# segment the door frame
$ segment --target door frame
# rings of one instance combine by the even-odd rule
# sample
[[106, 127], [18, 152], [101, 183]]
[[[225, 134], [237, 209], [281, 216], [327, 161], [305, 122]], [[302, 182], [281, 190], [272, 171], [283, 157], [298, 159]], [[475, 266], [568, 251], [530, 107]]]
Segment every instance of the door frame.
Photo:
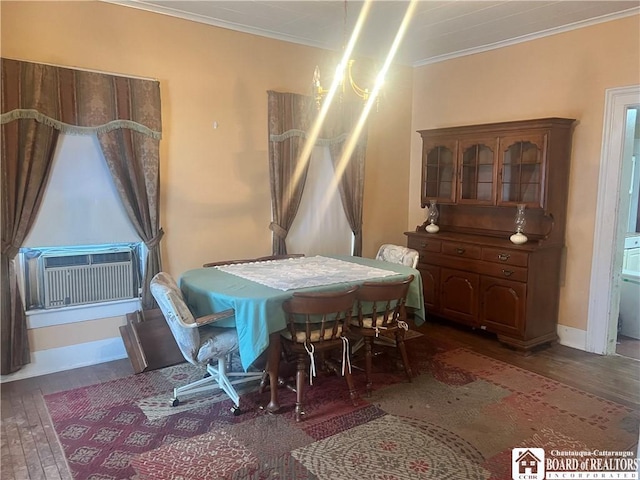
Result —
[[631, 107], [640, 105], [640, 85], [606, 89], [605, 95], [605, 105], [602, 148], [600, 166], [591, 274], [586, 342], [586, 351], [607, 355], [615, 353], [617, 335], [616, 331], [619, 309], [622, 257], [622, 249], [617, 247], [623, 243], [620, 225], [619, 207], [626, 125], [626, 110]]

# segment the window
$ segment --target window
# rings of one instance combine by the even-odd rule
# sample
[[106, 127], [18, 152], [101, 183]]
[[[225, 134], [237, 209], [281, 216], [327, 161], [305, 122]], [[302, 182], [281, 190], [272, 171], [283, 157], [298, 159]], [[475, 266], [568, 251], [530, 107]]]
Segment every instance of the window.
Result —
[[80, 136], [60, 134], [51, 172], [38, 216], [20, 252], [20, 261], [26, 310], [95, 303], [126, 298], [137, 298], [140, 281], [140, 268], [144, 247], [129, 220], [116, 190], [96, 136], [92, 135]]
[[40, 210], [34, 225], [25, 241], [24, 247], [41, 247], [87, 245], [136, 242], [140, 241], [127, 216], [114, 185], [96, 136], [92, 135], [81, 136], [60, 134], [51, 172]]
[[353, 247], [353, 234], [347, 220], [338, 189], [331, 187], [334, 170], [328, 147], [316, 146], [312, 153], [306, 181], [299, 209], [286, 240], [288, 251], [292, 253], [304, 253], [308, 255], [350, 255]]

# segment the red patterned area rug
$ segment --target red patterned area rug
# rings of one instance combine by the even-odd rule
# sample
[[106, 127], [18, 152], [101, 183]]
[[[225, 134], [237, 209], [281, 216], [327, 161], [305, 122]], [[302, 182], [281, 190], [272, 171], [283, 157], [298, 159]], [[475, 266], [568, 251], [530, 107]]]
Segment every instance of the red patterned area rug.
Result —
[[[348, 399], [346, 384], [340, 377], [319, 376], [307, 390], [306, 419], [296, 424], [293, 413], [294, 393], [281, 389], [282, 413], [267, 415], [258, 406], [267, 402], [268, 393], [246, 392], [242, 395], [243, 414], [235, 417], [230, 411], [231, 401], [221, 395], [186, 398], [178, 408], [167, 407], [173, 387], [201, 375], [187, 364], [47, 396], [45, 400], [74, 480], [103, 480], [298, 479], [364, 479], [397, 480], [402, 479], [511, 480], [513, 447], [580, 451], [593, 449], [622, 451], [635, 450], [638, 439], [638, 412], [623, 406], [463, 348], [447, 350], [417, 338], [407, 342], [416, 378], [409, 384], [401, 371], [389, 370], [375, 373], [373, 395], [352, 406]], [[363, 373], [354, 371], [359, 392], [364, 392]]]

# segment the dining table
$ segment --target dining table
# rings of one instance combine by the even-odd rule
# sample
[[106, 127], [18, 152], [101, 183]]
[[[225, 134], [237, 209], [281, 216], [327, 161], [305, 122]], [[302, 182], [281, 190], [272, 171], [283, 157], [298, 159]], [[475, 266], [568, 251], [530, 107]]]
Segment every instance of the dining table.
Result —
[[196, 317], [232, 308], [235, 315], [215, 324], [221, 327], [235, 328], [238, 336], [239, 353], [242, 366], [247, 371], [263, 352], [267, 352], [267, 369], [270, 379], [271, 399], [266, 409], [272, 413], [279, 409], [277, 396], [279, 360], [281, 351], [280, 334], [286, 327], [286, 319], [282, 304], [296, 292], [322, 292], [342, 290], [369, 281], [394, 281], [414, 275], [405, 304], [413, 313], [415, 325], [423, 324], [426, 316], [421, 275], [418, 270], [407, 266], [364, 257], [340, 255], [317, 255], [302, 257], [224, 265], [188, 270], [179, 277], [179, 284], [187, 304]]

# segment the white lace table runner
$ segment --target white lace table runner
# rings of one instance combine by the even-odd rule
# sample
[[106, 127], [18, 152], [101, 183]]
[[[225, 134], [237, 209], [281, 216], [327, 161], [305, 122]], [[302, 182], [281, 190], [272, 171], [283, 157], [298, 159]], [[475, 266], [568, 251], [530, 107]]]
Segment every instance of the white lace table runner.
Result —
[[313, 256], [288, 259], [217, 266], [216, 268], [227, 273], [280, 290], [287, 290], [326, 285], [343, 282], [354, 282], [389, 276], [398, 274], [396, 272], [321, 256]]

